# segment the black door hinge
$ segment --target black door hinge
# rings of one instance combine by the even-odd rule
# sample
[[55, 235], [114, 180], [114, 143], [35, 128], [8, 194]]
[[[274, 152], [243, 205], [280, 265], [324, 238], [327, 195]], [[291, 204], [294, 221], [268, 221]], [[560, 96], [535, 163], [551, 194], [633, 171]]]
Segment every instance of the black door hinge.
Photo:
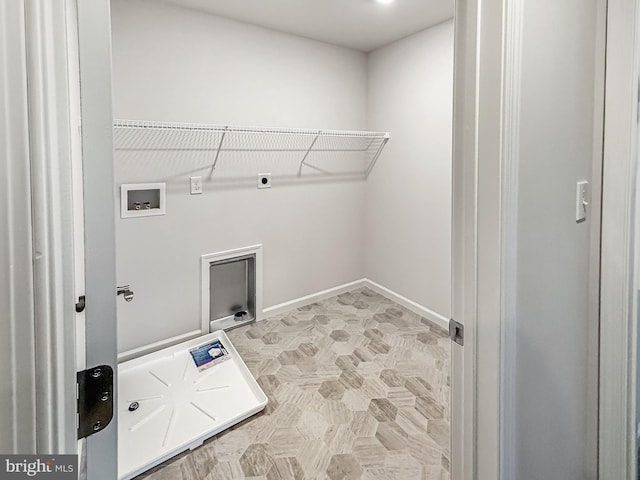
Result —
[[77, 372], [78, 400], [78, 439], [87, 437], [100, 431], [107, 427], [113, 418], [113, 370], [110, 366], [102, 365], [82, 371]]

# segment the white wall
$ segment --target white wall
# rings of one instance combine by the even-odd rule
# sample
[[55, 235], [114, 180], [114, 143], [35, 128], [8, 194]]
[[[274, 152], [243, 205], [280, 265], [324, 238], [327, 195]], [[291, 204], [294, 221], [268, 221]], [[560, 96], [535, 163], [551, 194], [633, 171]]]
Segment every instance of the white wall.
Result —
[[531, 480], [555, 479], [576, 480], [595, 478], [593, 470], [597, 456], [595, 440], [596, 431], [589, 426], [597, 420], [597, 409], [590, 396], [592, 379], [597, 376], [597, 368], [593, 367], [598, 352], [590, 347], [589, 333], [598, 326], [589, 323], [590, 246], [590, 226], [598, 212], [591, 211], [589, 220], [580, 224], [575, 222], [575, 190], [577, 180], [599, 181], [591, 178], [593, 158], [602, 154], [594, 149], [594, 137], [603, 135], [594, 126], [603, 106], [594, 102], [601, 48], [598, 42], [598, 2], [544, 0], [535, 4], [524, 2], [522, 37], [522, 69], [519, 126], [517, 253], [517, 295], [515, 339], [515, 385], [507, 385], [507, 395], [515, 395], [515, 416], [504, 420], [515, 427], [514, 444], [506, 447], [516, 455], [508, 460], [515, 461], [515, 478]]
[[[123, 351], [200, 328], [199, 255], [260, 243], [264, 245], [264, 303], [266, 307], [361, 278], [364, 271], [364, 181], [280, 184], [274, 179], [272, 190], [256, 190], [255, 175], [271, 167], [257, 162], [243, 164], [243, 175], [249, 179], [248, 184], [230, 186], [214, 182], [204, 183], [205, 195], [189, 196], [187, 180], [194, 165], [189, 160], [173, 161], [116, 157], [116, 183], [167, 181], [167, 216], [116, 220], [118, 283], [131, 285], [136, 294], [133, 303], [118, 302], [119, 351]], [[361, 130], [366, 128], [366, 54], [154, 2], [113, 0], [112, 5], [114, 98], [114, 117], [146, 120]]]
[[392, 137], [382, 157], [368, 178], [366, 208], [366, 277], [447, 318], [450, 314], [451, 292], [451, 197], [453, 78], [453, 22], [449, 21], [396, 42], [370, 53], [368, 69], [369, 130], [390, 130]]
[[[284, 164], [297, 169], [297, 161], [279, 159], [234, 159], [223, 153], [221, 166], [204, 186], [204, 196], [189, 196], [188, 176], [209, 174], [197, 168], [210, 164], [210, 158], [116, 153], [116, 185], [123, 183], [167, 181], [167, 216], [116, 220], [118, 284], [131, 284], [136, 299], [130, 303], [119, 302], [119, 350], [124, 351], [200, 328], [199, 255], [260, 243], [264, 244], [264, 306], [268, 307], [361, 278], [365, 276], [448, 318], [450, 301], [451, 129], [453, 38], [452, 21], [432, 28], [369, 54], [358, 52], [156, 2], [112, 0], [114, 99], [115, 118], [221, 124], [391, 131], [392, 137], [368, 181], [279, 181], [275, 175], [272, 190], [255, 189], [256, 173], [288, 171]], [[228, 182], [233, 175], [246, 179], [239, 182]]]

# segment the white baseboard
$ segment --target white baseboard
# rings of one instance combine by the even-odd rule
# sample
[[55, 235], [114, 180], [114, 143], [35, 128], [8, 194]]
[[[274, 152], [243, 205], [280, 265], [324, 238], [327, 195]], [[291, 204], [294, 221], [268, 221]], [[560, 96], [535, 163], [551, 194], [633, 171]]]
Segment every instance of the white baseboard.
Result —
[[123, 352], [118, 354], [118, 364], [134, 358], [166, 348], [202, 335], [202, 331], [198, 329], [189, 332], [140, 347]]
[[448, 331], [449, 327], [449, 319], [395, 292], [368, 279], [363, 280], [364, 285], [372, 290], [423, 317], [433, 322], [437, 325]]
[[319, 292], [305, 296], [267, 308], [263, 309], [263, 318], [283, 313], [344, 293], [363, 287], [367, 287], [385, 297], [393, 301], [419, 315], [433, 322], [448, 331], [449, 326], [449, 319], [377, 283], [365, 278], [338, 286]]
[[359, 279], [361, 280], [354, 281], [312, 294], [266, 308], [263, 311], [263, 318], [270, 316], [276, 315], [314, 303], [318, 302], [323, 300], [364, 286], [365, 284], [365, 279]]
[[[264, 309], [262, 318], [279, 314], [321, 301], [331, 297], [363, 287], [367, 287], [398, 304], [448, 330], [449, 319], [401, 295], [368, 279], [364, 278], [359, 280], [351, 282], [276, 305]], [[192, 331], [118, 354], [119, 363], [186, 341], [204, 334], [200, 329]]]

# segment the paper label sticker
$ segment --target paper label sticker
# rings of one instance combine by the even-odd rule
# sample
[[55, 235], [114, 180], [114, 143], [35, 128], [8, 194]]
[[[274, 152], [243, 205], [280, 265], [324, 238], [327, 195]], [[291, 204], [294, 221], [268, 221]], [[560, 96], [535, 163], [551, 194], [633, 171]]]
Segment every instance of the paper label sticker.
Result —
[[229, 358], [228, 352], [219, 339], [215, 339], [215, 340], [191, 349], [189, 351], [197, 368], [201, 371]]

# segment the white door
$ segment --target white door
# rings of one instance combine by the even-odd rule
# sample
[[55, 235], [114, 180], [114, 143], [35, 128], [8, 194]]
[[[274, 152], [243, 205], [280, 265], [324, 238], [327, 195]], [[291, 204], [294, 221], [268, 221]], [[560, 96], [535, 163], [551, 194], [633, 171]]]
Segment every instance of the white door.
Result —
[[[84, 189], [84, 228], [86, 316], [86, 367], [91, 368], [107, 365], [113, 369], [114, 387], [114, 404], [117, 397], [117, 380], [116, 294], [113, 165], [111, 92], [111, 42], [109, 0], [88, 1], [77, 1], [79, 67], [81, 92], [80, 103], [82, 123], [82, 148]], [[113, 418], [107, 428], [87, 438], [86, 449], [87, 478], [91, 480], [117, 479], [117, 416], [114, 407]]]

